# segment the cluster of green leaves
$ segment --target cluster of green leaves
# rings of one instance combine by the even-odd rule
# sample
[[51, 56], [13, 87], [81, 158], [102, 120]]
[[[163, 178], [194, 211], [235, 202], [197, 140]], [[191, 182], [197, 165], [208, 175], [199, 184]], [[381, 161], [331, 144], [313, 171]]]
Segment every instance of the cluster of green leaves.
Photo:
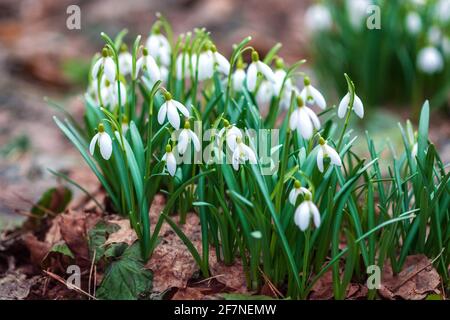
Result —
[[[336, 122], [336, 107], [328, 108], [319, 115], [323, 124], [320, 134], [338, 151], [343, 162], [343, 167], [326, 165], [324, 173], [319, 172], [316, 165], [317, 139], [307, 140], [289, 129], [288, 122], [296, 100], [293, 91], [288, 112], [280, 109], [280, 98], [272, 97], [266, 118], [262, 116], [262, 107], [256, 102], [255, 93], [243, 88], [241, 92], [233, 92], [231, 76], [238, 59], [249, 49], [249, 37], [236, 45], [231, 56], [229, 77], [224, 79], [216, 72], [212, 79], [199, 83], [197, 70], [186, 80], [176, 79], [175, 60], [182, 47], [192, 54], [200, 53], [205, 42], [211, 39], [205, 30], [196, 30], [192, 37], [173, 39], [169, 24], [160, 20], [173, 47], [168, 78], [164, 85], [175, 99], [190, 107], [194, 119], [202, 122], [202, 130], [222, 128], [224, 119], [240, 128], [255, 129], [273, 129], [276, 119], [283, 119], [279, 129], [280, 161], [272, 175], [262, 175], [263, 163], [242, 164], [237, 172], [227, 163], [180, 164], [173, 178], [164, 173], [165, 162], [160, 160], [172, 132], [166, 124], [158, 125], [155, 114], [164, 101], [160, 88], [161, 82], [151, 84], [143, 79], [132, 80], [127, 85], [128, 98], [115, 109], [101, 108], [87, 95], [84, 129], [69, 118], [63, 122], [55, 118], [56, 123], [79, 151], [106, 191], [116, 211], [128, 217], [139, 238], [144, 260], [148, 258], [158, 242], [158, 234], [163, 222], [167, 222], [184, 242], [199, 265], [204, 276], [209, 276], [209, 249], [215, 250], [217, 257], [228, 265], [241, 258], [248, 286], [253, 289], [259, 288], [267, 279], [291, 298], [306, 298], [315, 282], [329, 269], [333, 272], [335, 298], [344, 298], [348, 284], [356, 279], [363, 281], [366, 277], [366, 267], [375, 264], [382, 266], [389, 260], [396, 272], [400, 270], [407, 255], [420, 252], [436, 258], [437, 266], [448, 283], [445, 271], [450, 256], [445, 248], [449, 245], [449, 177], [434, 147], [428, 140], [429, 103], [423, 107], [418, 136], [417, 157], [411, 155], [412, 143], [404, 133], [405, 151], [395, 155], [386, 175], [379, 166], [380, 151], [376, 149], [368, 133], [367, 138], [369, 161], [352, 151], [358, 137], [352, 137], [352, 130], [347, 130], [349, 116], [343, 128]], [[288, 203], [288, 196], [296, 179], [312, 191], [313, 201], [321, 211], [322, 225], [302, 233], [293, 221], [295, 207]], [[106, 161], [96, 153], [92, 158], [88, 152], [88, 142], [93, 135], [99, 122], [105, 123], [105, 130], [113, 139], [113, 156]], [[197, 211], [201, 221], [202, 251], [198, 251], [173, 218], [172, 213], [180, 214], [180, 224], [187, 211]], [[156, 192], [166, 193], [168, 201], [154, 229], [150, 235], [149, 206]], [[114, 41], [103, 35], [108, 47], [116, 59], [124, 34], [120, 34]], [[138, 270], [139, 265], [122, 265], [119, 261], [111, 268], [122, 274], [128, 270]], [[264, 62], [270, 65], [281, 46], [277, 45], [264, 57]], [[266, 144], [269, 150], [277, 146], [270, 141], [257, 141], [247, 137], [249, 145]], [[303, 62], [299, 61], [286, 70], [288, 78], [298, 74], [296, 70]], [[120, 126], [125, 115], [130, 121], [129, 130], [123, 135]], [[133, 69], [138, 55], [140, 36], [133, 45]], [[111, 276], [106, 287], [122, 290]], [[354, 84], [347, 77], [348, 91], [354, 96]]]
[[[320, 2], [328, 8], [334, 24], [330, 29], [313, 32], [310, 47], [313, 66], [322, 84], [326, 85], [330, 92], [336, 90], [340, 94], [346, 93], [346, 87], [341, 80], [343, 72], [351, 74], [353, 79], [358, 85], [358, 92], [364, 97], [366, 105], [374, 107], [384, 103], [413, 104], [417, 116], [421, 104], [425, 98], [431, 97], [431, 107], [437, 107], [446, 106], [448, 94], [450, 87], [450, 58], [448, 54], [442, 53], [444, 61], [444, 71], [431, 75], [424, 74], [417, 67], [417, 58], [419, 50], [429, 45], [429, 32], [435, 27], [442, 33], [441, 37], [450, 37], [449, 31], [450, 27], [449, 23], [440, 24], [435, 17], [435, 1], [427, 1], [423, 4], [414, 5], [413, 1], [393, 0], [388, 1], [380, 0], [370, 1], [380, 9], [381, 28], [369, 29], [366, 25], [366, 18], [362, 22], [360, 28], [355, 28], [352, 24], [352, 12], [347, 8], [345, 0], [325, 0]], [[415, 35], [408, 33], [406, 25], [406, 17], [409, 12], [416, 12], [420, 15], [422, 23], [422, 29], [420, 33]], [[369, 12], [366, 17], [377, 13]]]

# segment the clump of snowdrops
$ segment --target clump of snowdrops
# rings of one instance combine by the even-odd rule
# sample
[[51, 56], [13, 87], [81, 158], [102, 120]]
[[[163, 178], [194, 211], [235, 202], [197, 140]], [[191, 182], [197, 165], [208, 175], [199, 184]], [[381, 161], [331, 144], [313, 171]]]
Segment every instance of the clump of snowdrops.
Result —
[[[395, 0], [388, 1], [378, 0], [319, 0], [306, 11], [305, 24], [311, 35], [311, 52], [315, 68], [322, 83], [341, 93], [347, 91], [341, 80], [342, 72], [348, 72], [358, 85], [359, 91], [364, 98], [367, 105], [374, 106], [384, 103], [396, 103], [413, 105], [417, 112], [424, 98], [430, 97], [432, 108], [448, 105], [448, 92], [450, 88], [450, 28], [450, 0], [409, 0], [405, 1]], [[380, 23], [374, 28], [376, 20]]]
[[[167, 21], [160, 15], [145, 42], [139, 35], [128, 48], [124, 42], [125, 32], [120, 33], [114, 40], [104, 34], [105, 46], [93, 60], [86, 100], [85, 124], [55, 118], [56, 123], [79, 151], [107, 193], [112, 210], [128, 217], [138, 236], [144, 260], [149, 258], [158, 243], [158, 233], [164, 221], [168, 222], [191, 252], [205, 277], [209, 274], [209, 251], [214, 249], [218, 258], [229, 265], [241, 259], [249, 288], [258, 289], [267, 281], [285, 297], [306, 298], [314, 283], [329, 269], [333, 272], [335, 298], [344, 298], [348, 282], [367, 279], [366, 268], [371, 265], [383, 266], [389, 260], [395, 272], [400, 271], [407, 255], [419, 252], [438, 258], [435, 263], [448, 283], [445, 273], [450, 257], [445, 248], [450, 244], [448, 175], [432, 143], [428, 141], [428, 102], [423, 107], [418, 133], [414, 133], [412, 126], [400, 127], [404, 140], [404, 150], [393, 150], [392, 162], [386, 173], [381, 170], [378, 161], [382, 150], [376, 150], [369, 133], [364, 137], [354, 136], [349, 119], [364, 117], [363, 97], [358, 95], [354, 83], [346, 74], [341, 80], [347, 83], [347, 92], [337, 106], [328, 102], [308, 76], [299, 70], [304, 60], [287, 66], [277, 54], [279, 44], [263, 57], [250, 44], [250, 37], [235, 45], [230, 56], [221, 54], [207, 31], [201, 28], [175, 37]], [[181, 230], [187, 213], [192, 211], [199, 215], [201, 223], [202, 247], [199, 252]], [[167, 195], [167, 203], [151, 233], [148, 208], [157, 192]], [[361, 156], [352, 150], [356, 141], [366, 139], [367, 153]], [[179, 222], [175, 222], [174, 215], [179, 215]]]

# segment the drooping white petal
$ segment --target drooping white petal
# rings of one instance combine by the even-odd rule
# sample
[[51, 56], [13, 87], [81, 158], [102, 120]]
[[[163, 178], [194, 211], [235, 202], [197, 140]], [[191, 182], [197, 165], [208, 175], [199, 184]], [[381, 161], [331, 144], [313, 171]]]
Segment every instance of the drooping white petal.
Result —
[[256, 63], [257, 65], [258, 71], [262, 73], [266, 79], [274, 83], [275, 81], [275, 77], [274, 73], [270, 67], [268, 65], [261, 61], [257, 61]]
[[92, 155], [94, 154], [95, 148], [99, 135], [99, 133], [98, 133], [94, 135], [90, 143], [89, 150], [90, 154]]
[[180, 117], [178, 113], [178, 109], [176, 107], [173, 103], [173, 100], [169, 100], [167, 104], [167, 116], [170, 123], [174, 128], [178, 130], [180, 126]]
[[253, 61], [248, 68], [246, 81], [247, 89], [251, 92], [255, 90], [256, 86], [257, 78], [257, 74], [258, 70], [257, 66]]
[[306, 113], [307, 113], [312, 122], [315, 129], [318, 130], [320, 129], [321, 125], [320, 126], [320, 121], [316, 114], [309, 108], [305, 106], [304, 108]]
[[360, 98], [355, 94], [354, 102], [353, 106], [353, 110], [359, 118], [363, 118], [364, 116], [364, 111], [363, 104]]
[[342, 164], [339, 154], [336, 151], [336, 150], [331, 147], [327, 145], [324, 146], [324, 147], [326, 151], [326, 154], [330, 157], [332, 165], [333, 164], [339, 166], [343, 165]]
[[222, 73], [226, 75], [228, 75], [229, 74], [230, 64], [228, 60], [221, 54], [218, 52], [214, 52], [214, 59], [218, 66], [218, 70]]
[[163, 124], [166, 117], [167, 109], [168, 102], [166, 100], [161, 106], [158, 112], [158, 117], [157, 115], [158, 121], [158, 123], [162, 125]]
[[318, 228], [319, 228], [321, 223], [321, 219], [319, 211], [317, 207], [312, 201], [308, 201], [309, 210], [311, 215], [312, 215], [315, 227]]
[[322, 147], [319, 147], [317, 153], [317, 165], [320, 172], [323, 172], [324, 170], [323, 161], [323, 157], [324, 155]]
[[190, 114], [188, 110], [183, 104], [176, 100], [174, 100], [172, 99], [171, 101], [180, 112], [187, 118], [191, 117], [190, 116]]
[[136, 74], [132, 75], [133, 79], [136, 79], [138, 76], [140, 71], [143, 66], [144, 62], [144, 57], [140, 57], [136, 62], [136, 68], [135, 73]]
[[233, 170], [238, 171], [239, 167], [239, 156], [240, 151], [239, 148], [235, 148], [234, 152], [233, 150], [232, 161]]
[[104, 58], [104, 73], [106, 77], [111, 83], [115, 83], [116, 73], [116, 66], [112, 58], [111, 57], [108, 57]]
[[234, 73], [232, 78], [233, 82], [233, 89], [238, 92], [242, 91], [244, 84], [245, 77], [246, 75], [244, 70], [242, 69], [237, 69]]
[[101, 59], [98, 59], [95, 63], [92, 68], [92, 77], [93, 79], [97, 79], [98, 74], [99, 72], [100, 66], [101, 66], [103, 62], [103, 58], [99, 58]]
[[308, 227], [310, 222], [310, 214], [307, 202], [303, 201], [296, 210], [294, 220], [296, 224], [300, 229], [301, 231], [305, 231]]
[[112, 141], [109, 135], [105, 132], [99, 134], [99, 139], [98, 137], [100, 152], [101, 154], [104, 159], [107, 160], [111, 157], [112, 151]]
[[274, 94], [273, 86], [271, 82], [265, 80], [261, 82], [261, 83], [257, 93], [256, 98], [258, 105], [262, 105], [270, 102], [271, 99]]
[[242, 143], [241, 144], [241, 148], [243, 149], [244, 153], [244, 154], [249, 161], [250, 164], [256, 164], [257, 162], [256, 156], [254, 151], [248, 146]]
[[[285, 71], [282, 69], [277, 69], [274, 74], [275, 79], [274, 88], [276, 95], [279, 95], [281, 90], [282, 85], [285, 77], [286, 77], [286, 71]], [[290, 84], [288, 83], [289, 79], [287, 79], [285, 83], [285, 87], [289, 87]]]
[[180, 154], [184, 154], [186, 152], [189, 142], [189, 136], [188, 131], [187, 129], [183, 129], [180, 134], [178, 140], [178, 146], [177, 144], [178, 151]]
[[311, 85], [309, 85], [309, 93], [312, 97], [317, 105], [318, 106], [322, 109], [325, 109], [326, 107], [326, 102], [322, 94], [315, 88]]
[[298, 116], [299, 118], [299, 110], [297, 107], [291, 114], [289, 121], [289, 126], [291, 130], [295, 130], [297, 128], [299, 121]]
[[132, 70], [132, 57], [130, 53], [128, 52], [121, 52], [118, 57], [119, 67], [121, 74], [125, 75], [131, 74]]
[[171, 176], [174, 176], [176, 171], [176, 159], [173, 153], [174, 152], [170, 152], [166, 154], [166, 166], [168, 171]]
[[241, 138], [242, 140], [242, 131], [237, 128], [233, 126], [227, 130], [226, 137], [226, 142], [229, 148], [233, 151], [235, 150], [237, 143], [236, 141], [237, 137]]
[[313, 133], [313, 125], [309, 116], [307, 112], [304, 109], [306, 108], [298, 108], [298, 118], [299, 124], [297, 128], [298, 128], [301, 134], [304, 139], [309, 139], [312, 137]]
[[293, 188], [290, 192], [288, 198], [290, 203], [295, 206], [297, 198], [299, 194], [299, 190], [297, 188]]
[[195, 151], [199, 152], [201, 148], [200, 142], [199, 139], [195, 133], [191, 130], [189, 130], [189, 134], [192, 140], [192, 142], [194, 146]]
[[149, 55], [148, 54], [145, 58], [145, 65], [152, 81], [156, 81], [161, 80], [161, 74], [160, 70], [153, 57]]
[[339, 118], [344, 118], [346, 114], [350, 100], [350, 93], [347, 93], [342, 99], [339, 104], [338, 110], [338, 114], [337, 112]]
[[199, 81], [203, 81], [207, 79], [209, 79], [213, 76], [214, 66], [214, 61], [212, 57], [212, 52], [210, 51], [207, 51], [203, 52], [199, 55], [198, 78]]

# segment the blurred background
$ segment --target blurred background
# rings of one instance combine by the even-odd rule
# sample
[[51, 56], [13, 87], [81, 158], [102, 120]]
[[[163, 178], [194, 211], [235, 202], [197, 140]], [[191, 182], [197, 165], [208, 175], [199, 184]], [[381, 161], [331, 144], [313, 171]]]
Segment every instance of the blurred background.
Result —
[[[390, 139], [394, 148], [400, 139], [397, 123], [411, 117], [414, 123], [423, 99], [430, 99], [432, 108], [431, 139], [437, 146], [445, 163], [450, 161], [450, 0], [373, 1], [380, 7], [381, 29], [368, 30], [366, 23], [368, 16], [366, 9], [373, 2], [368, 0], [343, 1], [259, 0], [136, 0], [132, 1], [114, 0], [0, 0], [0, 121], [0, 229], [19, 223], [30, 207], [47, 188], [56, 185], [56, 180], [46, 169], [61, 170], [88, 190], [96, 189], [95, 180], [84, 166], [80, 157], [64, 138], [52, 121], [52, 116], [59, 111], [48, 106], [45, 97], [57, 102], [80, 119], [83, 113], [83, 93], [87, 84], [89, 66], [92, 55], [102, 48], [101, 30], [113, 36], [126, 27], [129, 31], [128, 44], [138, 33], [146, 37], [157, 12], [161, 12], [173, 25], [175, 33], [185, 32], [196, 27], [205, 27], [210, 31], [220, 51], [229, 55], [232, 45], [248, 35], [253, 37], [252, 44], [262, 55], [278, 42], [284, 44], [280, 54], [288, 64], [305, 57], [308, 61], [303, 71], [311, 75], [316, 86], [323, 89], [329, 105], [336, 104], [345, 92], [346, 83], [342, 73], [347, 72], [355, 82], [358, 93], [369, 112], [362, 125], [382, 143]], [[81, 30], [69, 30], [66, 25], [68, 6], [76, 4], [81, 8]]]

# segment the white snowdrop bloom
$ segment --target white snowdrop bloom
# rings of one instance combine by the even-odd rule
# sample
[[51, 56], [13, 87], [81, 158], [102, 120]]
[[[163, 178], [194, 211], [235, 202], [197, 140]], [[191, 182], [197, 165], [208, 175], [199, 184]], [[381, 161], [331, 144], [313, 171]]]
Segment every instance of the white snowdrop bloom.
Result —
[[216, 46], [212, 43], [211, 48], [213, 62], [219, 72], [227, 76], [228, 76], [230, 68], [230, 64], [227, 58], [226, 58], [221, 54], [218, 52]]
[[311, 192], [306, 188], [302, 187], [300, 181], [296, 180], [295, 180], [294, 184], [294, 188], [290, 191], [288, 198], [290, 203], [294, 206], [295, 206], [297, 199], [299, 195], [307, 195], [307, 194], [311, 196]]
[[341, 100], [338, 107], [338, 113], [337, 113], [339, 118], [344, 118], [346, 115], [348, 109], [350, 109], [354, 111], [356, 115], [360, 118], [364, 118], [364, 109], [363, 104], [360, 98], [355, 94], [353, 104], [353, 106], [349, 106], [351, 96], [348, 92]]
[[[194, 59], [193, 63], [193, 67], [197, 65], [197, 59], [198, 59], [198, 79], [199, 81], [203, 81], [212, 78], [214, 71], [214, 62], [213, 58], [212, 53], [210, 50], [205, 50], [199, 54], [198, 57], [195, 55], [192, 56], [192, 59]], [[197, 68], [193, 68], [194, 72], [194, 76]]]
[[316, 228], [320, 227], [321, 220], [320, 213], [316, 205], [310, 200], [311, 198], [308, 194], [305, 199], [298, 207], [295, 212], [294, 219], [295, 224], [299, 227], [301, 231], [306, 231], [310, 224], [311, 219], [312, 219]]
[[236, 137], [236, 144], [232, 157], [232, 165], [234, 169], [234, 170], [238, 171], [239, 169], [239, 165], [244, 163], [248, 160], [250, 164], [256, 164], [257, 162], [256, 156], [253, 150], [248, 146], [243, 143], [241, 138], [240, 137]]
[[246, 75], [245, 71], [241, 68], [237, 68], [233, 74], [232, 77], [233, 90], [237, 92], [241, 92], [242, 91], [244, 87], [244, 83]]
[[258, 72], [262, 74], [265, 79], [273, 83], [275, 82], [275, 76], [272, 70], [268, 65], [263, 62], [259, 60], [259, 56], [256, 51], [252, 51], [252, 62], [248, 68], [247, 73], [246, 81], [247, 89], [252, 92], [256, 89], [257, 78]]
[[176, 60], [176, 75], [178, 80], [182, 80], [184, 78], [188, 78], [190, 75], [190, 63], [189, 54], [183, 50], [178, 56]]
[[361, 30], [364, 24], [365, 20], [368, 15], [368, 11], [367, 11], [370, 5], [372, 5], [372, 1], [368, 0], [347, 0], [346, 3], [347, 9], [347, 13], [349, 17], [351, 23], [354, 29], [359, 30]]
[[439, 27], [435, 26], [433, 26], [428, 30], [427, 34], [427, 38], [428, 42], [434, 46], [435, 46], [439, 45], [443, 36], [442, 37], [442, 33]]
[[301, 134], [304, 139], [310, 139], [313, 135], [314, 129], [319, 130], [320, 128], [320, 121], [316, 114], [308, 107], [304, 105], [304, 102], [300, 95], [297, 98], [297, 107], [292, 113], [289, 120], [289, 126], [291, 130], [297, 130]]
[[319, 108], [324, 109], [326, 108], [326, 103], [325, 99], [318, 89], [312, 86], [309, 77], [305, 77], [304, 80], [304, 87], [301, 92], [300, 94], [304, 102], [309, 105], [317, 105]]
[[177, 131], [180, 127], [180, 117], [178, 111], [179, 111], [188, 119], [190, 115], [188, 109], [181, 103], [173, 99], [171, 94], [167, 91], [163, 94], [166, 101], [162, 104], [160, 108], [157, 116], [159, 124], [163, 124], [167, 114], [167, 117], [169, 122]]
[[413, 11], [412, 11], [407, 14], [405, 22], [406, 26], [406, 29], [410, 35], [417, 35], [422, 29], [422, 21], [420, 16], [417, 12]]
[[106, 133], [104, 129], [104, 126], [101, 122], [98, 127], [98, 133], [94, 135], [94, 136], [91, 141], [89, 147], [90, 154], [93, 155], [97, 144], [99, 145], [100, 153], [103, 158], [103, 159], [108, 160], [110, 159], [112, 152], [112, 142], [111, 138], [108, 133]]
[[275, 93], [273, 84], [267, 80], [263, 80], [260, 85], [256, 95], [256, 100], [258, 104], [258, 105], [262, 105], [266, 104], [270, 102]]
[[436, 3], [435, 10], [435, 15], [440, 22], [444, 24], [448, 22], [450, 19], [450, 0], [440, 0]]
[[92, 77], [93, 79], [97, 79], [102, 66], [103, 72], [103, 73], [108, 80], [112, 83], [115, 81], [116, 77], [116, 66], [113, 59], [109, 56], [107, 47], [102, 50], [102, 57], [98, 60], [97, 61], [92, 68]]
[[188, 146], [189, 146], [192, 141], [192, 143], [196, 152], [200, 152], [201, 146], [199, 139], [195, 133], [190, 129], [190, 124], [188, 120], [186, 120], [184, 127], [184, 129], [182, 129], [178, 138], [178, 143], [177, 147], [179, 154], [183, 155], [187, 150]]
[[168, 66], [170, 65], [170, 60], [171, 48], [170, 44], [168, 40], [165, 36], [160, 33], [160, 27], [158, 23], [153, 29], [151, 34], [148, 38], [146, 42], [146, 47], [150, 55], [156, 59], [161, 65]]
[[218, 134], [219, 144], [222, 145], [222, 141], [221, 141], [224, 135], [225, 135], [225, 140], [227, 145], [230, 149], [230, 150], [234, 151], [236, 147], [236, 143], [237, 139], [238, 138], [242, 140], [243, 136], [241, 130], [228, 122], [228, 120], [224, 120], [224, 127], [220, 130]]
[[331, 29], [333, 23], [332, 18], [330, 12], [326, 6], [321, 4], [317, 4], [310, 6], [307, 10], [305, 14], [305, 22], [306, 26], [309, 30], [313, 32], [326, 31]]
[[175, 175], [177, 164], [175, 156], [170, 145], [171, 144], [167, 144], [165, 150], [166, 151], [161, 160], [166, 162], [166, 167], [170, 175], [173, 176]]
[[321, 137], [320, 136], [319, 143], [317, 154], [317, 165], [320, 172], [324, 172], [324, 168], [323, 161], [325, 157], [329, 157], [331, 161], [331, 164], [333, 164], [337, 166], [341, 166], [342, 162], [340, 157], [338, 153], [333, 148], [329, 146], [325, 140]]
[[429, 74], [433, 74], [442, 71], [444, 67], [444, 63], [443, 58], [441, 54], [438, 49], [432, 46], [427, 46], [429, 47], [422, 48], [419, 52], [417, 56], [417, 66], [419, 70], [425, 73]]
[[127, 47], [124, 43], [121, 48], [121, 51], [118, 56], [119, 70], [122, 75], [126, 76], [131, 74], [132, 72], [132, 55], [127, 51]]
[[147, 48], [143, 48], [143, 56], [138, 59], [136, 63], [136, 74], [134, 75], [134, 79], [136, 79], [141, 69], [148, 72], [149, 78], [150, 76], [151, 81], [155, 82], [159, 80], [161, 80], [161, 73], [159, 68], [156, 62], [153, 57], [148, 54], [148, 52]]
[[161, 80], [163, 84], [167, 83], [168, 82], [169, 72], [168, 68], [164, 66], [161, 66], [160, 69]]
[[126, 103], [127, 94], [125, 85], [121, 82], [116, 80], [114, 84], [111, 83], [106, 79], [104, 86], [101, 89], [101, 93], [103, 105], [106, 106], [115, 107], [119, 105], [119, 86], [120, 88], [120, 104], [123, 105]]

